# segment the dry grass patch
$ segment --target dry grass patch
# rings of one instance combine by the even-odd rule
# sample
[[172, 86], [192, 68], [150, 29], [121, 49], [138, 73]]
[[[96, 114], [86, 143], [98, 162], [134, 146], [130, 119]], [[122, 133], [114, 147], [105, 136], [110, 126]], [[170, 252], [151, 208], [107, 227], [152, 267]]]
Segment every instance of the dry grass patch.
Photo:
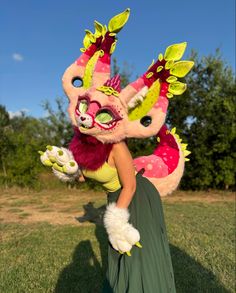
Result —
[[0, 198], [1, 214], [1, 221], [5, 223], [16, 222], [23, 224], [41, 222], [47, 222], [51, 224], [65, 224], [78, 225], [77, 217], [81, 217], [84, 213], [84, 209], [83, 206], [90, 202], [96, 202], [95, 206], [106, 203], [106, 197], [105, 193], [99, 192], [69, 189], [57, 190], [47, 190], [39, 192], [13, 188], [13, 189], [2, 190]]

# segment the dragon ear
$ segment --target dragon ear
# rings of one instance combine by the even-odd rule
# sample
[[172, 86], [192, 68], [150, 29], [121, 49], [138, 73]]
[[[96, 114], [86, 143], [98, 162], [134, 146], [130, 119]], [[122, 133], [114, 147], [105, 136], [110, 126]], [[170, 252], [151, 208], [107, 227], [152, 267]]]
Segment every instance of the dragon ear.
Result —
[[[92, 75], [92, 86], [97, 87], [102, 86], [110, 77], [110, 71], [111, 56], [115, 50], [117, 42], [116, 34], [122, 29], [128, 20], [130, 13], [130, 9], [127, 8], [126, 10], [110, 19], [108, 24], [108, 28], [101, 34], [104, 34], [100, 48], [100, 50]], [[98, 27], [98, 23], [96, 23], [97, 31], [102, 31], [101, 27]]]
[[173, 97], [173, 95], [180, 95], [185, 91], [187, 87], [185, 83], [178, 81], [178, 77], [183, 77], [190, 71], [194, 64], [192, 61], [179, 61], [183, 55], [186, 47], [186, 42], [182, 43], [176, 44], [170, 46], [166, 49], [165, 54], [159, 54], [157, 62], [152, 62], [145, 74], [140, 77], [134, 82], [130, 84], [125, 88], [122, 91], [120, 95], [121, 102], [126, 105], [128, 114], [128, 120], [130, 121], [127, 133], [129, 137], [146, 137], [151, 136], [158, 132], [158, 131], [163, 124], [165, 120], [168, 104], [168, 99]]
[[[170, 46], [166, 49], [165, 54], [159, 54], [157, 61], [152, 63], [149, 67], [145, 74], [129, 85], [122, 91], [121, 95], [121, 99], [128, 104], [128, 107], [134, 108], [134, 104], [133, 101], [136, 100], [137, 104], [136, 110], [133, 110], [132, 113], [138, 113], [145, 112], [149, 110], [154, 106], [155, 102], [158, 98], [158, 96], [154, 97], [158, 92], [159, 94], [162, 88], [162, 92], [167, 98], [171, 98], [175, 95], [181, 95], [187, 88], [186, 84], [178, 81], [179, 76], [181, 78], [188, 74], [188, 73], [194, 65], [194, 61], [179, 61], [183, 55], [186, 48], [186, 42], [175, 44]], [[142, 103], [139, 102], [140, 93], [142, 97], [144, 87], [147, 87], [148, 89]], [[134, 114], [130, 115], [130, 116], [133, 121]]]

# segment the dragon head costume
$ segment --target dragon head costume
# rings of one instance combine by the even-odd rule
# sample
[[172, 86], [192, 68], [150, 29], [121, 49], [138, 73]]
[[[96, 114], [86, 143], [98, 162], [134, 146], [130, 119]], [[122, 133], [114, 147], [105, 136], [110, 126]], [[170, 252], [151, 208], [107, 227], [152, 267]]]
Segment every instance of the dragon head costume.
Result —
[[[129, 17], [131, 11], [128, 9], [110, 19], [108, 26], [103, 25], [96, 21], [94, 23], [95, 29], [94, 33], [86, 29], [81, 56], [71, 65], [66, 70], [62, 79], [64, 90], [69, 100], [69, 106], [68, 111], [73, 124], [79, 133], [94, 138], [102, 144], [107, 145], [120, 141], [126, 138], [147, 138], [155, 135], [158, 143], [153, 154], [133, 159], [137, 170], [144, 169], [144, 174], [157, 188], [162, 196], [168, 194], [176, 188], [183, 174], [185, 157], [191, 152], [186, 150], [186, 144], [181, 144], [181, 140], [175, 132], [175, 128], [170, 131], [165, 124], [165, 120], [169, 101], [174, 95], [181, 95], [186, 89], [186, 84], [178, 80], [186, 75], [195, 64], [191, 61], [181, 60], [186, 48], [186, 42], [175, 44], [168, 47], [164, 54], [159, 54], [158, 59], [152, 63], [143, 75], [121, 90], [119, 75], [111, 77], [111, 56], [115, 49], [117, 42], [117, 33], [123, 28]], [[71, 150], [75, 149], [72, 142]]]

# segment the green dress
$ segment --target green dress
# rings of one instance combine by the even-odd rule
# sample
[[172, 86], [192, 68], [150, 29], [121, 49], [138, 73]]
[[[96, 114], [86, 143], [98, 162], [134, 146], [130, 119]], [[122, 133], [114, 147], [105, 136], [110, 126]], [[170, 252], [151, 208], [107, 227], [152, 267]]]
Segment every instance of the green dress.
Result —
[[[176, 292], [172, 265], [164, 218], [161, 199], [159, 194], [156, 189], [150, 181], [138, 173], [136, 176], [137, 186], [136, 191], [129, 206], [130, 218], [130, 222], [140, 233], [140, 241], [143, 247], [141, 249], [135, 246], [131, 250], [132, 256], [122, 255], [109, 245], [108, 250], [108, 267], [103, 292], [104, 293], [112, 292], [117, 293], [159, 293]], [[121, 189], [108, 193], [108, 202], [114, 202], [118, 199]]]
[[[136, 191], [129, 206], [130, 218], [129, 222], [140, 232], [140, 242], [143, 246], [141, 249], [135, 246], [132, 247], [131, 256], [125, 254], [121, 254], [113, 249], [111, 245], [108, 246], [108, 267], [104, 284], [103, 293], [172, 293], [176, 292], [175, 287], [173, 271], [163, 212], [160, 196], [153, 184], [146, 178], [141, 175], [141, 173], [136, 173]], [[121, 191], [121, 187], [117, 170], [106, 163], [96, 171], [83, 170], [84, 176], [94, 179], [102, 183], [105, 189], [110, 191], [108, 194], [108, 202], [116, 202]]]

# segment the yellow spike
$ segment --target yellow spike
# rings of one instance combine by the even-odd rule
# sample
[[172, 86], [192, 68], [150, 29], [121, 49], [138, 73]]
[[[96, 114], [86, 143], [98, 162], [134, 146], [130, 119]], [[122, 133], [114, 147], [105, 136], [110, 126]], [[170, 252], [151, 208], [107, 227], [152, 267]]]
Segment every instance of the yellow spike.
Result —
[[165, 69], [167, 70], [173, 67], [174, 65], [174, 61], [172, 60], [168, 60], [170, 61], [167, 61], [165, 65]]
[[166, 94], [167, 98], [172, 98], [173, 96], [173, 94], [172, 93], [168, 93]]
[[155, 62], [155, 60], [153, 59], [151, 64], [149, 65], [148, 70], [152, 67]]
[[107, 31], [107, 26], [105, 24], [103, 27], [102, 36], [106, 36], [105, 35]]
[[136, 245], [136, 246], [140, 248], [142, 248], [142, 246], [140, 242], [138, 242], [134, 244]]
[[120, 255], [121, 254], [123, 254], [125, 253], [119, 250]]
[[112, 45], [110, 49], [110, 54], [114, 54], [113, 53], [115, 50], [117, 42], [117, 40], [115, 40]]
[[39, 151], [37, 152], [41, 155], [45, 154], [43, 153], [45, 152]]
[[131, 255], [130, 251], [128, 251], [125, 253], [129, 256], [131, 256]]
[[171, 134], [175, 134], [176, 132], [176, 127], [174, 127], [173, 129], [172, 127]]
[[187, 85], [184, 83], [177, 81], [175, 82], [174, 82], [170, 84], [169, 83], [168, 91], [173, 94], [176, 95], [180, 95], [187, 89]]
[[173, 76], [169, 76], [166, 80], [168, 83], [172, 83], [178, 80], [177, 79], [177, 78]]
[[86, 29], [85, 32], [86, 32], [86, 36], [87, 36], [90, 42], [90, 43], [94, 43], [96, 40], [96, 38], [91, 31]]
[[183, 77], [187, 75], [192, 68], [194, 64], [194, 62], [192, 61], [178, 61], [180, 62], [176, 62], [172, 68], [170, 69], [170, 73], [175, 76], [179, 77]]
[[108, 26], [109, 33], [110, 32], [118, 33], [121, 30], [128, 20], [130, 14], [130, 10], [128, 7], [126, 10], [110, 19]]
[[80, 50], [83, 54], [86, 50], [86, 48], [80, 48]]
[[179, 141], [180, 136], [178, 134], [174, 134], [175, 138]]
[[95, 19], [94, 23], [95, 31], [94, 35], [96, 35], [94, 36], [98, 38], [99, 37], [102, 35], [103, 27], [103, 25], [97, 21]]
[[157, 137], [157, 142], [160, 142], [160, 137]]
[[168, 47], [167, 48], [164, 55], [164, 59], [167, 60], [171, 60], [176, 61], [181, 59], [185, 51], [187, 44], [188, 43], [184, 42], [182, 43], [174, 44]]
[[185, 161], [190, 161], [190, 159], [189, 158], [185, 158]]
[[158, 56], [158, 60], [161, 61], [163, 60], [163, 54], [161, 52]]
[[182, 150], [186, 150], [188, 144], [183, 144], [185, 143], [181, 144], [181, 146]]
[[57, 163], [54, 163], [53, 166], [54, 169], [60, 172], [64, 172], [63, 167], [59, 166]]
[[54, 164], [49, 160], [46, 160], [42, 163], [46, 166], [50, 167]]
[[187, 157], [190, 153], [191, 155], [191, 152], [187, 150], [184, 150], [184, 156]]
[[86, 33], [84, 39], [83, 40], [83, 44], [86, 49], [91, 45], [91, 43], [89, 35], [89, 31], [87, 31], [85, 30]]

